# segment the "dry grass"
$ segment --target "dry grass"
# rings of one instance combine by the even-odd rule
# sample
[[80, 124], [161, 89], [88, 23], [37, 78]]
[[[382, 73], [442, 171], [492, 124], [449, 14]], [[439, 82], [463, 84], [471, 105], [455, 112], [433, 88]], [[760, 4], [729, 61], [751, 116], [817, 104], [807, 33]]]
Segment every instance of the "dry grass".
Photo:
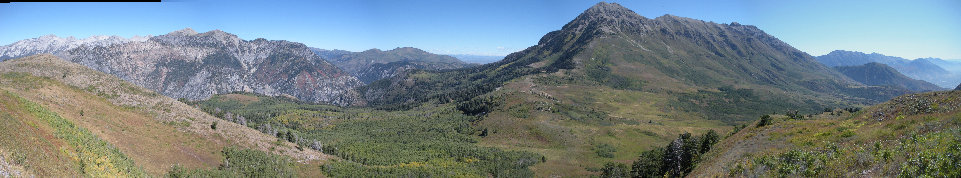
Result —
[[89, 130], [104, 140], [114, 145], [121, 151], [133, 159], [149, 173], [156, 175], [164, 174], [173, 165], [181, 165], [187, 167], [200, 167], [207, 168], [219, 165], [221, 159], [219, 154], [220, 148], [225, 144], [210, 141], [190, 132], [181, 132], [171, 125], [165, 124], [155, 120], [151, 116], [134, 109], [117, 106], [97, 96], [50, 80], [25, 75], [18, 77], [23, 77], [27, 80], [39, 82], [42, 87], [36, 88], [21, 88], [16, 85], [7, 85], [8, 76], [3, 78], [4, 82], [0, 87], [37, 103], [78, 125]]
[[12, 161], [15, 159], [21, 159], [16, 156], [14, 156], [11, 152], [7, 152], [1, 149], [0, 150], [0, 177], [32, 177], [36, 176], [28, 172], [27, 172], [25, 168], [19, 164]]
[[[308, 148], [303, 151], [296, 150], [293, 143], [282, 142], [280, 146], [275, 145], [276, 138], [247, 127], [213, 117], [197, 109], [170, 98], [131, 84], [113, 76], [89, 69], [81, 65], [67, 62], [50, 55], [36, 55], [0, 63], [0, 73], [10, 76], [15, 73], [23, 73], [30, 74], [3, 78], [0, 87], [44, 106], [73, 122], [90, 130], [128, 155], [152, 174], [158, 175], [163, 173], [172, 166], [178, 164], [188, 167], [210, 167], [219, 165], [219, 152], [222, 147], [228, 145], [237, 145], [290, 156], [300, 161], [325, 160], [331, 157]], [[218, 127], [215, 131], [209, 127], [214, 122], [218, 122]]]
[[61, 152], [60, 148], [64, 148], [68, 145], [54, 135], [53, 129], [23, 109], [17, 99], [9, 95], [4, 91], [0, 91], [0, 112], [0, 142], [0, 150], [4, 150], [0, 156], [3, 157], [5, 170], [22, 170], [28, 174], [44, 177], [65, 177], [80, 176], [79, 168], [71, 158]]
[[[824, 113], [800, 120], [789, 119], [785, 116], [775, 116], [774, 124], [759, 128], [752, 125], [717, 144], [715, 148], [705, 156], [705, 160], [690, 174], [696, 177], [708, 177], [736, 175], [773, 176], [799, 176], [804, 173], [781, 175], [786, 173], [776, 171], [771, 165], [793, 164], [775, 161], [788, 153], [810, 154], [802, 156], [824, 162], [817, 162], [818, 168], [804, 168], [799, 170], [808, 171], [818, 177], [871, 177], [916, 176], [911, 170], [918, 160], [928, 160], [941, 159], [923, 155], [930, 154], [951, 156], [950, 151], [957, 142], [957, 131], [961, 122], [961, 112], [957, 112], [961, 104], [961, 92], [953, 91], [903, 95], [882, 104], [869, 107], [860, 112], [852, 113], [839, 110]], [[926, 174], [940, 174], [942, 170]], [[758, 165], [764, 163], [770, 165]]]

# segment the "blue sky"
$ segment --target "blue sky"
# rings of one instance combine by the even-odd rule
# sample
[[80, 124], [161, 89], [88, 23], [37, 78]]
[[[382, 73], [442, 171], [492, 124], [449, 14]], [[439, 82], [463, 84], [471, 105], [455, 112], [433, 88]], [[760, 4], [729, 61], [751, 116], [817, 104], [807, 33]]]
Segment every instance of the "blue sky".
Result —
[[[0, 4], [0, 46], [20, 40], [50, 34], [83, 38], [93, 35], [117, 35], [128, 37], [135, 35], [159, 35], [188, 27], [200, 32], [219, 29], [249, 40], [260, 38], [301, 42], [313, 47], [359, 51], [373, 48], [388, 49], [409, 46], [444, 54], [506, 55], [536, 44], [540, 37], [549, 32], [558, 29], [597, 1], [506, 1], [496, 0], [474, 1], [407, 1], [385, 0], [371, 1], [351, 0], [329, 1], [240, 1], [166, 0], [162, 3], [20, 3]], [[865, 1], [780, 0], [748, 0], [742, 1], [722, 0], [689, 1], [685, 0], [635, 0], [631, 1], [608, 1], [619, 3], [646, 17], [652, 18], [668, 14], [722, 23], [736, 22], [755, 26], [799, 49], [813, 55], [821, 55], [837, 49], [879, 53], [907, 58], [930, 57], [961, 59], [961, 1], [952, 0], [896, 1], [877, 0]]]

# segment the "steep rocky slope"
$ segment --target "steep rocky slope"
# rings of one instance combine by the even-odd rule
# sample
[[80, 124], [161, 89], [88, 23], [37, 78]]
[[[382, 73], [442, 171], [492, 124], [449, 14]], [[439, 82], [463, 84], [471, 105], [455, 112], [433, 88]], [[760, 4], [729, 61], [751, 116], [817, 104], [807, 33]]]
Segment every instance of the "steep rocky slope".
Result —
[[348, 105], [357, 103], [356, 96], [352, 89], [363, 84], [354, 77], [321, 59], [302, 44], [285, 41], [269, 41], [261, 38], [249, 41], [240, 39], [235, 35], [216, 30], [198, 34], [189, 28], [154, 37], [141, 42], [132, 42], [108, 46], [83, 46], [55, 54], [65, 59], [118, 77], [132, 83], [174, 98], [184, 98], [192, 100], [205, 99], [215, 94], [242, 91], [260, 93], [273, 96], [288, 95], [305, 101], [326, 103], [338, 105]]
[[922, 80], [916, 80], [905, 76], [893, 68], [881, 63], [872, 62], [866, 64], [855, 66], [842, 66], [834, 67], [836, 70], [857, 81], [867, 85], [884, 86], [889, 86], [911, 90], [920, 92], [944, 90], [945, 89]]
[[379, 79], [388, 78], [413, 69], [432, 70], [441, 70], [461, 68], [473, 65], [464, 62], [450, 56], [433, 54], [416, 48], [408, 47], [404, 47], [386, 51], [376, 49], [372, 49], [361, 52], [351, 52], [340, 50], [328, 50], [313, 48], [312, 50], [326, 60], [330, 62], [354, 76], [358, 77], [363, 83], [370, 83]]

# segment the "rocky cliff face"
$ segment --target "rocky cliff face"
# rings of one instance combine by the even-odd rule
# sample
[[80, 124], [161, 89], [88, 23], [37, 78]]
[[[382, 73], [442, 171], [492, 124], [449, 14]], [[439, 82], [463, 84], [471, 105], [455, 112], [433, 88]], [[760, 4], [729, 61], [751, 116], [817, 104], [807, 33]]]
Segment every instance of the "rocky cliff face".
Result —
[[97, 70], [117, 76], [125, 80], [174, 98], [184, 98], [193, 100], [204, 99], [216, 94], [237, 91], [254, 92], [272, 96], [287, 95], [306, 101], [339, 105], [362, 104], [357, 98], [353, 88], [362, 85], [360, 81], [320, 58], [303, 44], [285, 41], [270, 41], [260, 38], [251, 41], [243, 40], [232, 34], [217, 30], [201, 33], [197, 33], [189, 28], [154, 37], [144, 41], [137, 41], [106, 46], [81, 46], [56, 54], [66, 60], [81, 64]]
[[36, 54], [49, 53], [55, 53], [82, 46], [96, 47], [99, 46], [108, 46], [114, 44], [118, 44], [137, 41], [145, 41], [150, 37], [135, 36], [131, 38], [125, 38], [117, 36], [92, 36], [87, 38], [79, 39], [71, 36], [71, 37], [62, 38], [54, 35], [47, 35], [41, 37], [23, 40], [4, 46], [0, 46], [0, 61], [15, 58], [28, 56]]
[[463, 62], [451, 56], [434, 54], [416, 48], [408, 47], [404, 47], [386, 51], [376, 49], [372, 49], [361, 52], [352, 52], [340, 50], [327, 50], [314, 48], [313, 51], [325, 59], [338, 67], [343, 69], [352, 75], [358, 77], [363, 83], [368, 83], [385, 78], [388, 78], [410, 70], [418, 69], [429, 70], [440, 70], [461, 68], [474, 65]]

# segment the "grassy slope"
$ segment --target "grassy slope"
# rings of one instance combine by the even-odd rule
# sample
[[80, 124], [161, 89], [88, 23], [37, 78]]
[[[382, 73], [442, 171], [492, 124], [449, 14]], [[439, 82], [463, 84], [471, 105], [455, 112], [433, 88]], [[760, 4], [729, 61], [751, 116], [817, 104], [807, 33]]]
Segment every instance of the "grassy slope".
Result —
[[[502, 148], [535, 152], [546, 156], [548, 162], [531, 167], [537, 174], [543, 176], [584, 176], [594, 174], [593, 170], [610, 161], [630, 164], [641, 152], [657, 146], [663, 146], [684, 132], [700, 134], [712, 129], [724, 134], [732, 125], [745, 123], [747, 119], [768, 113], [799, 109], [809, 112], [821, 108], [822, 104], [812, 104], [798, 98], [809, 98], [816, 99], [819, 94], [809, 93], [786, 96], [769, 94], [776, 91], [782, 93], [783, 89], [743, 82], [712, 84], [707, 86], [733, 85], [746, 88], [748, 96], [693, 84], [664, 73], [628, 56], [638, 56], [638, 50], [617, 46], [629, 46], [625, 40], [607, 40], [593, 44], [574, 58], [580, 66], [571, 70], [564, 70], [551, 74], [537, 74], [510, 81], [498, 90], [483, 96], [503, 96], [503, 103], [475, 124], [476, 128], [493, 130], [491, 134], [483, 139], [482, 144]], [[605, 144], [615, 147], [613, 157], [604, 157], [596, 152]], [[636, 86], [612, 85], [604, 82], [618, 76], [626, 77], [628, 82], [620, 81], [615, 83], [632, 83]], [[610, 72], [591, 70], [599, 66], [607, 67]], [[832, 103], [838, 101], [826, 99], [816, 103]], [[778, 99], [781, 104], [775, 105], [769, 103]]]
[[961, 158], [961, 114], [961, 91], [947, 91], [905, 95], [855, 113], [848, 113], [838, 110], [839, 116], [827, 112], [807, 120], [776, 119], [773, 125], [758, 128], [750, 127], [741, 131], [718, 144], [717, 149], [711, 151], [707, 159], [694, 171], [694, 175], [710, 176], [745, 175], [768, 175], [848, 177], [855, 176], [901, 176], [914, 177], [922, 175], [935, 176], [959, 176]]
[[[61, 60], [49, 55], [40, 55], [0, 62], [0, 88], [37, 103], [79, 126], [86, 128], [112, 145], [132, 159], [147, 172], [153, 175], [163, 174], [174, 165], [179, 165], [189, 168], [209, 168], [219, 165], [221, 161], [220, 151], [226, 145], [236, 145], [291, 156], [301, 161], [308, 160], [325, 160], [328, 156], [312, 150], [300, 151], [294, 148], [293, 144], [285, 142], [276, 142], [275, 138], [237, 124], [220, 120], [184, 104], [142, 88], [134, 86], [112, 76], [91, 70], [84, 67]], [[211, 122], [218, 122], [218, 130], [210, 129]]]
[[[723, 132], [730, 128], [723, 122], [701, 118], [695, 113], [666, 109], [665, 103], [673, 102], [671, 97], [661, 94], [628, 90], [621, 90], [603, 86], [567, 85], [554, 86], [537, 84], [529, 79], [515, 81], [488, 95], [501, 95], [505, 99], [503, 103], [480, 121], [475, 123], [475, 128], [491, 130], [489, 136], [483, 138], [481, 144], [513, 150], [531, 151], [545, 156], [547, 161], [531, 168], [539, 176], [581, 177], [595, 174], [594, 169], [599, 168], [606, 162], [614, 161], [628, 164], [635, 159], [640, 152], [666, 144], [681, 134], [687, 132], [699, 134], [711, 129]], [[602, 156], [596, 151], [608, 144], [614, 148], [611, 156]]]
[[3, 122], [3, 141], [0, 141], [0, 147], [11, 152], [9, 156], [12, 163], [23, 166], [28, 171], [40, 176], [77, 176], [81, 175], [99, 177], [113, 176], [134, 177], [146, 176], [145, 172], [129, 158], [112, 145], [93, 134], [90, 130], [80, 127], [45, 108], [7, 91], [0, 91], [0, 104], [4, 110], [0, 117]]
[[60, 154], [59, 147], [68, 147], [65, 142], [55, 137], [53, 129], [34, 116], [24, 108], [17, 97], [9, 92], [3, 91], [0, 95], [0, 117], [2, 130], [1, 135], [4, 139], [0, 139], [0, 146], [4, 151], [5, 162], [9, 164], [18, 165], [22, 167], [26, 172], [39, 176], [67, 176], [80, 174], [77, 164], [62, 164], [75, 162], [65, 154]]
[[85, 92], [77, 88], [72, 88], [61, 83], [51, 80], [20, 73], [6, 73], [0, 77], [3, 83], [0, 87], [45, 105], [51, 110], [79, 125], [92, 131], [105, 140], [117, 146], [120, 150], [129, 155], [147, 170], [150, 174], [159, 175], [165, 173], [170, 166], [179, 165], [190, 167], [212, 167], [218, 165], [221, 159], [217, 154], [224, 143], [216, 143], [191, 133], [177, 131], [177, 127], [186, 127], [190, 123], [182, 122], [171, 122], [163, 123], [155, 120], [149, 115], [132, 108], [115, 105], [96, 95]]

